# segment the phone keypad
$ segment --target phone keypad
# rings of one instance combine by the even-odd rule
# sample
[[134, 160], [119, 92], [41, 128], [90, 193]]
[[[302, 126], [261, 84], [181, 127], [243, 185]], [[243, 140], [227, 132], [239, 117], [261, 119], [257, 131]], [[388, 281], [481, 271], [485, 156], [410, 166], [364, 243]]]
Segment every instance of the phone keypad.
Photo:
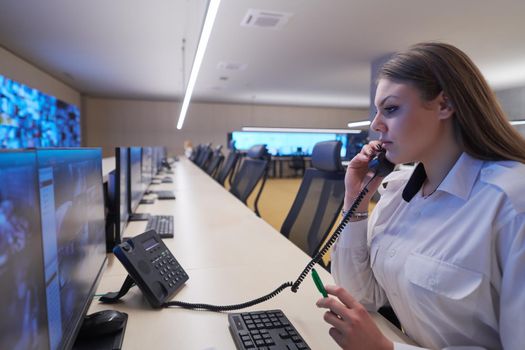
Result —
[[174, 257], [167, 249], [163, 250], [161, 249], [164, 248], [160, 246], [155, 248], [149, 252], [153, 254], [156, 253], [154, 257], [150, 260], [152, 264], [157, 270], [164, 284], [170, 287], [170, 289], [177, 288], [184, 282], [188, 279], [188, 276]]

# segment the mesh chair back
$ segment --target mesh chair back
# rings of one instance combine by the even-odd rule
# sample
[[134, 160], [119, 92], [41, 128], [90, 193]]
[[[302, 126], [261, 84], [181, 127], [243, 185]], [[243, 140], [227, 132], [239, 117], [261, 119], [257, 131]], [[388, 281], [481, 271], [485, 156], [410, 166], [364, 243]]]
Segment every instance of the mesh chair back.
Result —
[[216, 172], [223, 161], [224, 157], [221, 151], [219, 150], [220, 151], [215, 151], [205, 170], [207, 174], [213, 177], [214, 173]]
[[202, 151], [202, 145], [200, 144], [196, 146], [194, 150], [193, 148], [191, 155], [189, 159], [193, 162], [196, 163], [197, 159], [199, 158]]
[[196, 161], [196, 164], [202, 169], [206, 169], [206, 167], [213, 153], [212, 149], [209, 145], [205, 145], [207, 146], [204, 146], [199, 157]]
[[341, 165], [340, 155], [341, 143], [337, 141], [329, 141], [316, 144], [312, 153], [312, 165], [319, 168], [307, 168], [296, 197], [281, 229], [281, 233], [287, 237], [295, 244], [310, 256], [314, 256], [328, 235], [342, 208], [345, 193], [344, 180], [345, 172]]
[[233, 194], [244, 203], [246, 203], [247, 199], [253, 191], [258, 183], [266, 174], [269, 161], [267, 157], [267, 148], [263, 145], [255, 145], [247, 152], [247, 156], [243, 161], [239, 170], [233, 180], [230, 191]]
[[220, 184], [224, 186], [226, 179], [232, 174], [237, 162], [240, 155], [238, 151], [234, 150], [232, 150], [229, 154], [221, 169], [217, 172], [216, 179]]

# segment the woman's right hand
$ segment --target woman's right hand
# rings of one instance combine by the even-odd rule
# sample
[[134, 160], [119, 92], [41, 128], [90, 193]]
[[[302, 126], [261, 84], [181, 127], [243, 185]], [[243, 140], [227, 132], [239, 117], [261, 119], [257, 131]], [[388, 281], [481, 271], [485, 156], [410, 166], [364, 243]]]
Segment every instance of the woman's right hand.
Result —
[[[364, 146], [363, 147], [360, 152], [349, 162], [345, 177], [345, 197], [343, 209], [345, 210], [349, 210], [355, 199], [372, 176], [373, 175], [368, 167], [369, 162], [381, 149], [381, 141], [372, 141]], [[378, 177], [371, 182], [368, 187], [369, 190], [367, 194], [360, 204], [356, 211], [361, 212], [368, 211], [368, 205], [372, 196], [376, 191], [383, 179]]]

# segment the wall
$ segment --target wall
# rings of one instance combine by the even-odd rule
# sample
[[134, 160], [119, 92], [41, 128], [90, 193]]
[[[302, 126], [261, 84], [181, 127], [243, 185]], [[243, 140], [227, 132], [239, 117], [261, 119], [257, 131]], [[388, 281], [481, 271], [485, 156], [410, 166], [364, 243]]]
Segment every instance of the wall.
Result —
[[[497, 96], [504, 111], [509, 119], [510, 120], [525, 120], [525, 87], [517, 87], [513, 88], [495, 91], [496, 95]], [[517, 130], [525, 137], [525, 125], [516, 125]]]
[[210, 103], [191, 103], [183, 129], [177, 130], [176, 125], [180, 109], [180, 103], [165, 101], [146, 101], [106, 99], [86, 97], [83, 101], [86, 120], [86, 146], [103, 146], [105, 156], [111, 155], [115, 146], [144, 145], [166, 145], [171, 154], [183, 154], [183, 140], [191, 140], [194, 145], [210, 142], [214, 145], [222, 144], [225, 148], [227, 140], [227, 133], [239, 129], [243, 126], [302, 127], [313, 128], [345, 128], [349, 121], [367, 119], [368, 109], [321, 108], [303, 107], [228, 104]]
[[21, 83], [38, 90], [46, 94], [54, 96], [63, 101], [77, 106], [81, 109], [81, 96], [79, 92], [36, 67], [32, 64], [20, 58], [4, 48], [0, 47], [0, 74], [10, 79]]

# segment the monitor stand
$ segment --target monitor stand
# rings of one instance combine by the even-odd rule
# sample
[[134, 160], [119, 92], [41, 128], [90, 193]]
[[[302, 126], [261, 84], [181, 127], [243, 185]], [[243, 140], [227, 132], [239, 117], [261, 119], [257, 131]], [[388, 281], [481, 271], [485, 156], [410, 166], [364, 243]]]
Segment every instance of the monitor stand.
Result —
[[151, 215], [148, 213], [134, 213], [129, 216], [128, 221], [147, 221], [149, 220]]
[[[72, 350], [91, 350], [95, 349], [100, 350], [120, 350], [122, 347], [128, 316], [126, 313], [119, 313], [124, 316], [123, 324], [122, 328], [114, 332], [105, 334], [85, 334], [76, 337]], [[82, 333], [82, 327], [80, 331]]]

